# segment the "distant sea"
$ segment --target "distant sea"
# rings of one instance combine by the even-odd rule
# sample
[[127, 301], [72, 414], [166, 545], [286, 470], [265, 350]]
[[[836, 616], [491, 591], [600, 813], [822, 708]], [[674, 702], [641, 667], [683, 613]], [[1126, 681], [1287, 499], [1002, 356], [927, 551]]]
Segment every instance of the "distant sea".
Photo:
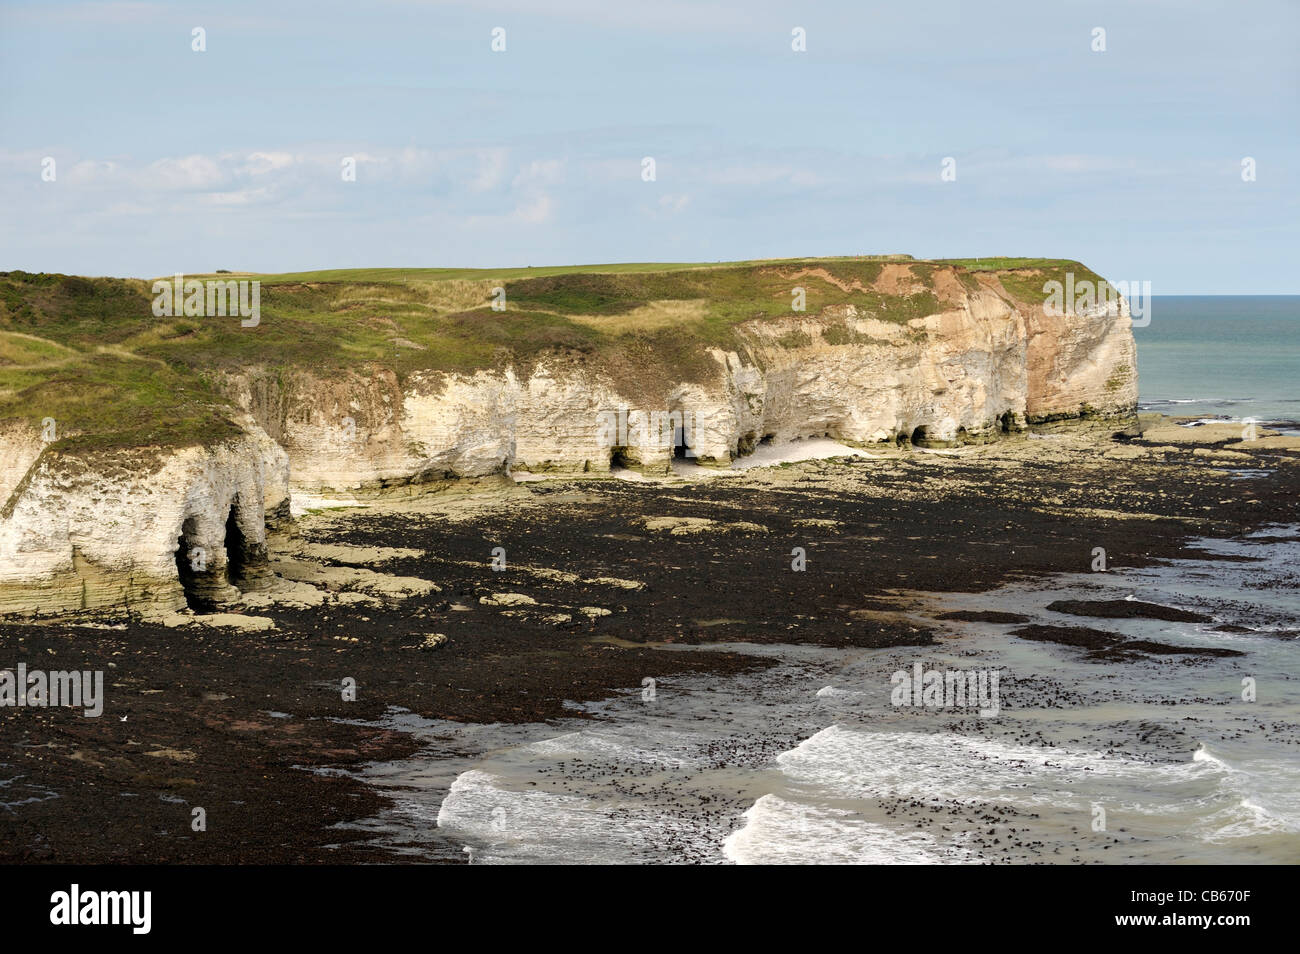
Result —
[[1140, 402], [1141, 410], [1183, 416], [1243, 418], [1252, 417], [1262, 423], [1288, 423], [1288, 430], [1300, 427], [1300, 296], [1154, 296], [1149, 326], [1133, 329], [1137, 343]]

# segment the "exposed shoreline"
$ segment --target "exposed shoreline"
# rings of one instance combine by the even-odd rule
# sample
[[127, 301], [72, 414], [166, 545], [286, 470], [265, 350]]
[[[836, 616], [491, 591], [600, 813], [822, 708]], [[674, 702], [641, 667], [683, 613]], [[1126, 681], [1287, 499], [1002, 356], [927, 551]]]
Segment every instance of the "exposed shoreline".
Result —
[[[329, 770], [406, 756], [416, 747], [411, 737], [362, 724], [398, 705], [427, 718], [528, 723], [575, 716], [565, 701], [594, 700], [678, 673], [737, 672], [763, 663], [738, 652], [663, 652], [649, 643], [785, 642], [864, 647], [925, 644], [931, 637], [903, 612], [916, 592], [982, 591], [1013, 580], [1089, 569], [1095, 546], [1104, 548], [1112, 566], [1146, 566], [1174, 556], [1196, 559], [1190, 537], [1223, 537], [1297, 519], [1297, 452], [1274, 444], [1225, 451], [1225, 436], [1186, 427], [1187, 441], [1111, 439], [1110, 430], [1071, 427], [1042, 440], [1021, 439], [963, 449], [959, 455], [910, 452], [754, 469], [722, 480], [658, 483], [564, 480], [371, 501], [367, 508], [311, 514], [273, 548], [274, 565], [288, 579], [275, 602], [246, 607], [243, 616], [270, 620], [268, 629], [177, 625], [107, 612], [83, 622], [0, 622], [1, 667], [17, 664], [106, 670], [107, 704], [98, 720], [70, 710], [1, 709], [6, 812], [0, 813], [0, 857], [7, 861], [272, 862], [401, 861], [330, 825], [376, 815], [386, 796]], [[344, 676], [358, 680], [357, 701], [343, 703], [338, 686]], [[191, 807], [207, 809], [208, 831], [190, 832]], [[791, 549], [805, 547], [808, 571], [791, 571]], [[491, 549], [505, 547], [507, 569], [491, 571]], [[428, 581], [438, 588], [393, 587], [392, 579]], [[1272, 472], [1234, 480], [1233, 469]]]

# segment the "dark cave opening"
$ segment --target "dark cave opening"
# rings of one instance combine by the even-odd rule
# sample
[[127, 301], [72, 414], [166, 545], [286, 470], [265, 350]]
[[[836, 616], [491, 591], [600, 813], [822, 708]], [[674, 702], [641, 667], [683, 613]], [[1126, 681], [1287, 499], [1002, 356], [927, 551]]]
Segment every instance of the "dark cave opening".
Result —
[[179, 579], [187, 606], [194, 610], [205, 610], [210, 608], [211, 602], [204, 594], [203, 580], [207, 570], [207, 552], [195, 543], [197, 532], [197, 518], [191, 517], [184, 521], [180, 535], [177, 540], [175, 559]]
[[247, 541], [238, 523], [237, 516], [238, 500], [232, 504], [225, 527], [226, 573], [228, 583], [242, 589], [247, 567]]

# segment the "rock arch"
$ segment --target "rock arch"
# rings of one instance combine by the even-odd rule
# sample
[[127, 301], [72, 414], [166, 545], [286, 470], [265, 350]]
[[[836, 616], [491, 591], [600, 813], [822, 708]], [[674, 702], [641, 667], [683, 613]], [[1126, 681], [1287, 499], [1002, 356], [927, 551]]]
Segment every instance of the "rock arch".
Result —
[[186, 603], [190, 609], [203, 612], [213, 611], [219, 604], [230, 602], [238, 593], [233, 592], [226, 579], [224, 550], [220, 536], [214, 534], [204, 514], [190, 514], [183, 519], [177, 539], [175, 558], [177, 573]]
[[182, 520], [177, 539], [175, 558], [178, 579], [184, 593], [186, 604], [192, 609], [205, 612], [238, 600], [241, 592], [264, 588], [273, 578], [266, 545], [264, 520], [260, 506], [246, 504], [237, 493], [229, 502], [210, 511], [189, 513]]
[[261, 589], [268, 585], [273, 577], [269, 564], [268, 550], [265, 541], [265, 519], [259, 502], [252, 505], [244, 505], [241, 494], [236, 494], [230, 505], [226, 521], [223, 538], [227, 572], [227, 582], [242, 591]]

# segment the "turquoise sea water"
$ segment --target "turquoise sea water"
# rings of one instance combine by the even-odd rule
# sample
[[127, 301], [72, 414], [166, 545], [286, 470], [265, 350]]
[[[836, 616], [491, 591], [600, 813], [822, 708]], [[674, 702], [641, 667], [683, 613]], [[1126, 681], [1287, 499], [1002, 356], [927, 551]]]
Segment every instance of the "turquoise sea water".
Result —
[[1133, 329], [1137, 343], [1140, 403], [1143, 410], [1173, 415], [1240, 418], [1253, 417], [1261, 422], [1300, 422], [1300, 296], [1155, 296], [1148, 326]]

